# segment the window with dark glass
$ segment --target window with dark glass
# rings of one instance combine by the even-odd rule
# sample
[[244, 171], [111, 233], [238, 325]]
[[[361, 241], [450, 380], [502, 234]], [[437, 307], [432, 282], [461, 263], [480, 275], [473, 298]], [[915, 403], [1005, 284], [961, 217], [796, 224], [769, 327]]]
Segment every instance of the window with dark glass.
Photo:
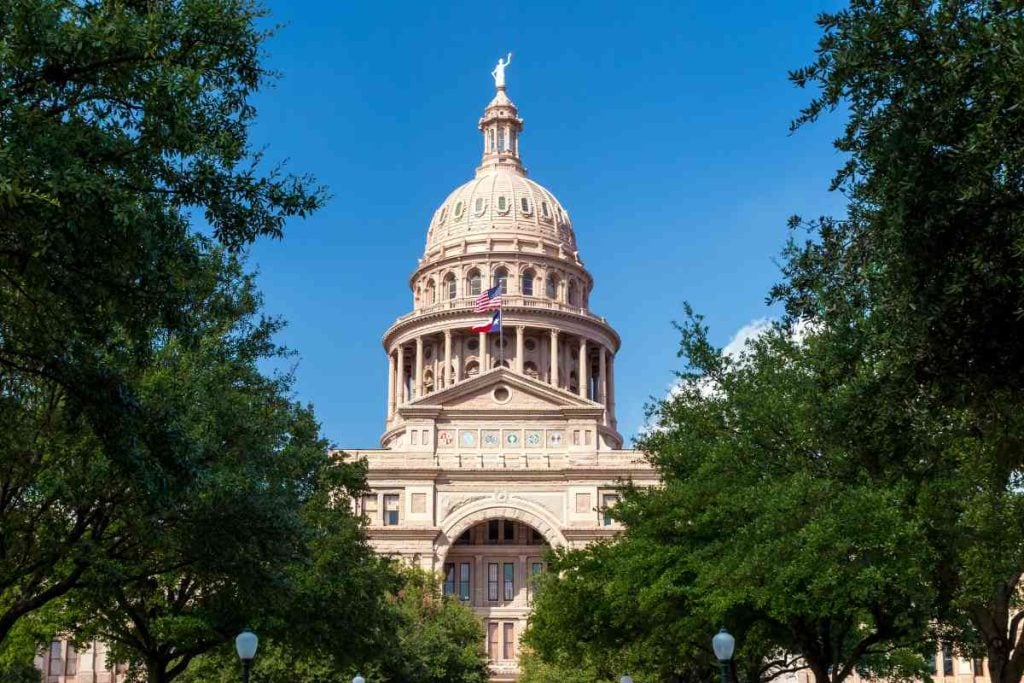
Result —
[[616, 494], [604, 494], [602, 498], [603, 516], [603, 526], [610, 526], [614, 523], [610, 511], [619, 501], [619, 496]]
[[384, 510], [384, 525], [389, 526], [395, 526], [399, 524], [399, 495], [395, 494], [387, 494], [383, 496]]
[[504, 600], [509, 601], [514, 599], [514, 563], [504, 563], [503, 574]]
[[521, 211], [524, 213], [529, 213], [529, 200], [525, 197], [521, 197]]
[[455, 277], [450, 274], [446, 280], [447, 298], [450, 300], [456, 298], [457, 294], [457, 286]]
[[459, 589], [459, 598], [464, 601], [469, 601], [471, 597], [471, 563], [465, 562], [460, 564]]
[[487, 538], [489, 543], [497, 543], [499, 539], [499, 530], [500, 524], [499, 520], [488, 520], [488, 531]]
[[493, 286], [499, 287], [499, 293], [503, 294], [507, 293], [507, 285], [508, 273], [506, 269], [500, 268], [495, 273]]
[[505, 520], [503, 524], [503, 533], [502, 537], [505, 542], [514, 541], [515, 537], [515, 525], [512, 521]]
[[523, 295], [530, 296], [534, 295], [534, 273], [531, 271], [526, 271], [522, 274], [521, 287], [521, 291]]
[[57, 640], [53, 640], [50, 645], [48, 674], [53, 675], [63, 675], [62, 641]]
[[488, 563], [488, 600], [493, 601], [497, 601], [499, 598], [499, 567], [498, 563]]
[[954, 674], [954, 663], [952, 646], [948, 644], [944, 644], [942, 650], [942, 657], [943, 675], [950, 676]]
[[454, 563], [447, 563], [444, 566], [445, 571], [444, 573], [443, 596], [452, 596], [455, 594], [456, 568]]

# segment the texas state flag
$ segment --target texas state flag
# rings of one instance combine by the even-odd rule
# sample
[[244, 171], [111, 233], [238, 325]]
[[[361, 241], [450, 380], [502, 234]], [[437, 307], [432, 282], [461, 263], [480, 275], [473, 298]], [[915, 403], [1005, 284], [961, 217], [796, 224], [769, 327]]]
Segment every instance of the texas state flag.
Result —
[[480, 333], [500, 332], [501, 328], [501, 311], [497, 310], [493, 315], [490, 321], [481, 325], [472, 327], [470, 331]]

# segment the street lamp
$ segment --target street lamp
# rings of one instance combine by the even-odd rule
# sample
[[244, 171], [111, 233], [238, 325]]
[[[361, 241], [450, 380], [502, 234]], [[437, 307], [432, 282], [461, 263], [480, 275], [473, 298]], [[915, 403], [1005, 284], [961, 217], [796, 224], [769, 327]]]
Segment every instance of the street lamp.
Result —
[[729, 683], [729, 666], [733, 655], [735, 644], [735, 638], [723, 627], [719, 633], [714, 636], [712, 640], [712, 644], [715, 656], [719, 661], [721, 669], [721, 683]]
[[633, 683], [633, 680], [631, 676], [627, 675], [622, 675], [619, 680], [619, 683]]
[[366, 683], [365, 679], [362, 675], [358, 674], [352, 679], [352, 683]]
[[242, 661], [243, 667], [243, 683], [248, 683], [251, 664], [256, 652], [258, 644], [258, 638], [252, 631], [246, 628], [237, 636], [235, 641], [237, 654]]

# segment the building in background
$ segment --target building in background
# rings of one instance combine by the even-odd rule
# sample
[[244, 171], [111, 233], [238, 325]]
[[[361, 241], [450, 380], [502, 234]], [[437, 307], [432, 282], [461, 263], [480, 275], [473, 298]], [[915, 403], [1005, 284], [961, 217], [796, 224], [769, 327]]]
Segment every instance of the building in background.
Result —
[[517, 679], [518, 643], [529, 613], [534, 576], [544, 570], [544, 554], [549, 546], [579, 546], [615, 534], [619, 527], [605, 512], [618, 501], [617, 483], [630, 479], [642, 484], [655, 484], [655, 475], [637, 451], [623, 450], [615, 414], [615, 359], [621, 340], [609, 322], [589, 309], [594, 279], [584, 266], [568, 212], [550, 191], [528, 177], [519, 155], [523, 120], [506, 92], [503, 63], [495, 71], [496, 93], [479, 122], [484, 154], [473, 178], [453, 191], [433, 214], [427, 231], [426, 248], [410, 280], [414, 309], [396, 320], [382, 338], [388, 361], [387, 423], [380, 450], [349, 450], [350, 455], [368, 459], [371, 493], [360, 502], [376, 550], [443, 575], [443, 591], [471, 606], [485, 621], [487, 652], [495, 682]]

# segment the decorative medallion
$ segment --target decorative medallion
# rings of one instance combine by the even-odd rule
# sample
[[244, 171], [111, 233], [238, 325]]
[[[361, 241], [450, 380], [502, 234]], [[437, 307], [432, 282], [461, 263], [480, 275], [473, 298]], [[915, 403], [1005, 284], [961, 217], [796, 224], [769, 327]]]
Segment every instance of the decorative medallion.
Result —
[[471, 431], [467, 431], [463, 430], [460, 435], [460, 442], [463, 447], [472, 447], [476, 445], [476, 436], [475, 432]]
[[557, 447], [561, 446], [563, 438], [563, 433], [559, 430], [549, 430], [548, 433], [548, 445], [552, 447]]
[[515, 447], [519, 444], [520, 440], [519, 431], [507, 431], [505, 434], [505, 444], [509, 446]]
[[449, 448], [454, 445], [455, 439], [454, 430], [444, 429], [438, 431], [438, 446], [444, 448]]
[[542, 436], [540, 430], [528, 430], [526, 434], [526, 445], [529, 447], [538, 447], [542, 445]]
[[496, 448], [499, 444], [499, 433], [495, 430], [484, 430], [482, 436], [482, 445], [487, 448]]

